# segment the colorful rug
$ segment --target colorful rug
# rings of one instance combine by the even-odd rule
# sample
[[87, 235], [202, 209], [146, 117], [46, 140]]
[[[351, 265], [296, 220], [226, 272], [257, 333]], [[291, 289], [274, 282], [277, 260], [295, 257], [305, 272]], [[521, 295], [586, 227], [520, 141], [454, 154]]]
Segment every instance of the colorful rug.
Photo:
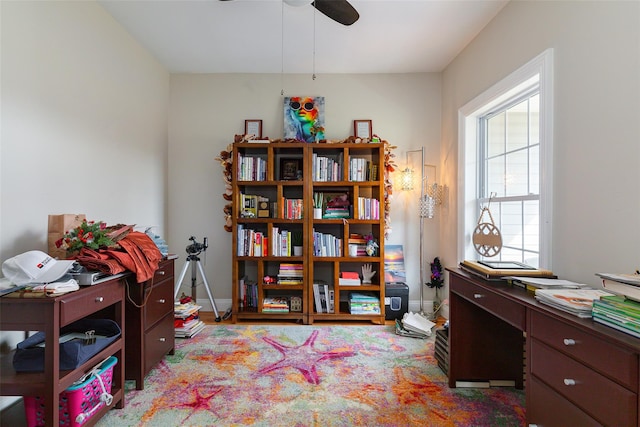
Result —
[[193, 339], [177, 339], [175, 355], [166, 357], [146, 378], [144, 391], [134, 390], [132, 382], [126, 382], [125, 409], [113, 409], [98, 423], [97, 427], [152, 426], [464, 426], [521, 426], [525, 425], [524, 392], [510, 388], [472, 389], [449, 389], [446, 377], [435, 362], [433, 338], [426, 340], [397, 336], [393, 326], [359, 325], [350, 326], [296, 325], [223, 325], [209, 325]]

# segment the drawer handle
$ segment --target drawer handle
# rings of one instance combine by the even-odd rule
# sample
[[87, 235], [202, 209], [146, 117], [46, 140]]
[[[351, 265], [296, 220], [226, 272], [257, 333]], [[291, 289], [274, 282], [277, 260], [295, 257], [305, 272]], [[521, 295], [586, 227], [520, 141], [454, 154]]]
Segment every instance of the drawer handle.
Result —
[[474, 299], [479, 299], [484, 297], [484, 295], [482, 294], [477, 294], [477, 293], [473, 295]]
[[159, 299], [157, 302], [161, 304], [163, 304], [167, 301], [164, 299]]
[[576, 381], [574, 379], [566, 378], [563, 381], [566, 386], [574, 386], [576, 385]]
[[573, 339], [565, 338], [563, 341], [564, 345], [568, 346], [572, 346], [576, 344], [576, 341]]
[[159, 339], [160, 342], [165, 342], [166, 340], [166, 338], [162, 337], [160, 338]]
[[157, 271], [157, 274], [162, 276], [165, 275], [165, 271], [159, 270], [161, 271]]
[[95, 302], [99, 302], [99, 303], [104, 301], [104, 298], [100, 296], [101, 297], [96, 297], [95, 300]]

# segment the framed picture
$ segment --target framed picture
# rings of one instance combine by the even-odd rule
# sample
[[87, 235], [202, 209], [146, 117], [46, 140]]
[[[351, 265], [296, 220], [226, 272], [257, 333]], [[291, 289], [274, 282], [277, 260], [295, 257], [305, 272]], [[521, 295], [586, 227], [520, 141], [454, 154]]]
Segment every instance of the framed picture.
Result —
[[321, 96], [312, 97], [308, 96], [297, 96], [293, 97], [284, 97], [284, 139], [294, 139], [298, 141], [312, 143], [325, 139], [324, 130], [324, 121], [325, 99]]
[[282, 158], [280, 161], [280, 180], [302, 180], [302, 159], [298, 158]]
[[370, 139], [372, 136], [372, 120], [354, 120], [354, 135], [359, 138], [365, 138]]
[[244, 134], [247, 135], [255, 135], [257, 139], [261, 139], [262, 137], [262, 120], [245, 120], [245, 129]]

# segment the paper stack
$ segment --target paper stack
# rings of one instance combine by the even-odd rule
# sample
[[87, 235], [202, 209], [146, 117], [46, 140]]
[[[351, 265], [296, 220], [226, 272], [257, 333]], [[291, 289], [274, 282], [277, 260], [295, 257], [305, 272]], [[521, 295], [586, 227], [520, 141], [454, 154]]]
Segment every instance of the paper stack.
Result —
[[402, 321], [396, 320], [396, 334], [406, 336], [420, 338], [426, 338], [432, 335], [432, 328], [436, 325], [425, 317], [416, 313], [408, 312], [404, 314]]
[[603, 296], [609, 296], [614, 294], [598, 289], [593, 289], [584, 288], [580, 289], [537, 289], [535, 292], [535, 298], [542, 303], [549, 305], [553, 307], [575, 315], [582, 318], [592, 318], [592, 313], [593, 301], [598, 299]]

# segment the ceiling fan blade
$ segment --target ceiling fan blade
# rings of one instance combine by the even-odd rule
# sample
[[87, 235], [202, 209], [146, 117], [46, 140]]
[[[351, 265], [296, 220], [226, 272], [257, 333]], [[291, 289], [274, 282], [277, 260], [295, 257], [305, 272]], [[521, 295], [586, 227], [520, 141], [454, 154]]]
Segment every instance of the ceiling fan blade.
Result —
[[351, 4], [346, 0], [315, 0], [312, 4], [317, 10], [339, 23], [347, 26], [351, 25], [359, 19], [359, 14]]

